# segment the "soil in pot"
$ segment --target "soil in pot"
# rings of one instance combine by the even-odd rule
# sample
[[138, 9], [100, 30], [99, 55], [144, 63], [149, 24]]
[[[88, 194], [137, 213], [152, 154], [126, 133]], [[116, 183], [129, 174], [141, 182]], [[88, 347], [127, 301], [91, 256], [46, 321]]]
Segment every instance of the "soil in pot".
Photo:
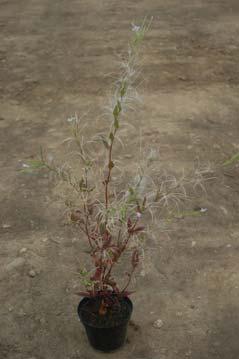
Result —
[[103, 315], [99, 315], [102, 297], [95, 297], [93, 298], [84, 298], [80, 303], [78, 309], [78, 313], [81, 320], [85, 327], [89, 342], [95, 349], [107, 352], [115, 350], [122, 346], [126, 340], [127, 327], [132, 311], [133, 305], [129, 298], [119, 298], [116, 300], [112, 298], [113, 303], [106, 311]]

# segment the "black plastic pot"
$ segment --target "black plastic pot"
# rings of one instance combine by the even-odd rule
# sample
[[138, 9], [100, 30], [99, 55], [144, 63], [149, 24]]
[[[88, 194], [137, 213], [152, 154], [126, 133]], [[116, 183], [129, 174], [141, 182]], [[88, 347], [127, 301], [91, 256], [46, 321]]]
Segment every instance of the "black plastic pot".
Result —
[[81, 321], [85, 328], [88, 339], [91, 345], [94, 349], [99, 350], [104, 352], [108, 352], [113, 351], [119, 348], [125, 343], [127, 332], [128, 323], [130, 319], [132, 312], [133, 308], [133, 304], [129, 298], [125, 297], [123, 300], [127, 305], [129, 309], [129, 313], [127, 317], [122, 320], [122, 322], [116, 326], [110, 327], [99, 327], [93, 326], [85, 321], [82, 315], [82, 311], [85, 304], [91, 299], [87, 298], [83, 298], [79, 304], [78, 309], [78, 314]]

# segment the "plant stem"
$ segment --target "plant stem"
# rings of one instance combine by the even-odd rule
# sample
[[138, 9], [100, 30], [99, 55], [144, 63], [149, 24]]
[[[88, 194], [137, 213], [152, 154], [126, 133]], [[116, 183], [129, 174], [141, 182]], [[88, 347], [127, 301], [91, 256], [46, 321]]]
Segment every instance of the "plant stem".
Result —
[[128, 281], [127, 281], [125, 286], [121, 291], [121, 293], [125, 292], [128, 287], [129, 286], [132, 279], [132, 276], [135, 270], [135, 268], [134, 266], [131, 270], [131, 271], [128, 276]]
[[88, 225], [89, 216], [87, 212], [86, 205], [84, 202], [84, 206], [85, 220], [85, 232], [88, 238], [89, 244], [92, 249], [93, 249], [93, 246], [89, 232]]
[[[112, 166], [112, 152], [114, 140], [114, 137], [111, 141], [111, 143], [109, 149], [108, 166], [108, 173], [105, 182], [105, 203], [106, 211], [108, 208], [109, 198], [108, 191], [108, 187], [111, 177], [111, 172], [113, 167]], [[116, 132], [116, 130], [114, 130], [114, 132], [113, 136], [115, 136]]]

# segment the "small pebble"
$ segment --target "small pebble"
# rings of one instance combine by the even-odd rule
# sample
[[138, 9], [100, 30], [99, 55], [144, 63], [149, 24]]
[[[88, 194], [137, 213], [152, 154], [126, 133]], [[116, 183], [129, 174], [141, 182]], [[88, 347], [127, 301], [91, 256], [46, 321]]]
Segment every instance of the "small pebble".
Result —
[[79, 241], [79, 239], [77, 238], [73, 238], [72, 241], [72, 243], [75, 243]]
[[196, 241], [192, 241], [191, 246], [194, 247], [196, 246]]
[[178, 76], [178, 79], [182, 81], [187, 81], [187, 78], [184, 76]]
[[9, 224], [3, 224], [2, 227], [3, 229], [7, 229], [11, 227], [11, 225]]
[[161, 327], [162, 329], [163, 324], [164, 324], [162, 320], [161, 319], [157, 319], [153, 324], [154, 328], [160, 329]]
[[27, 248], [23, 247], [20, 251], [21, 254], [27, 252]]
[[199, 207], [194, 207], [194, 209], [192, 210], [199, 212], [204, 213], [208, 211], [208, 209], [207, 208]]
[[36, 276], [36, 272], [34, 270], [30, 270], [28, 273], [28, 275], [32, 278], [34, 278]]
[[26, 316], [26, 312], [21, 308], [18, 314], [21, 316]]

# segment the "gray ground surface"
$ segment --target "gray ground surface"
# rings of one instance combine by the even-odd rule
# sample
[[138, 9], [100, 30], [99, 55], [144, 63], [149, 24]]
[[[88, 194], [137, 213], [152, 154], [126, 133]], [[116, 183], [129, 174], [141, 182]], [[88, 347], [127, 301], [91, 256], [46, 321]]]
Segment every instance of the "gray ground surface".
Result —
[[[67, 134], [68, 129], [65, 119], [76, 112], [80, 113], [90, 107], [93, 118], [99, 113], [98, 106], [102, 105], [112, 80], [108, 74], [117, 72], [118, 55], [124, 52], [129, 36], [130, 23], [150, 14], [154, 16], [153, 27], [147, 37], [144, 52], [143, 73], [146, 80], [143, 87], [144, 105], [140, 115], [134, 114], [131, 119], [136, 125], [141, 124], [143, 141], [159, 148], [163, 165], [179, 173], [183, 167], [186, 172], [191, 170], [197, 157], [203, 162], [209, 160], [217, 166], [216, 179], [207, 185], [207, 195], [202, 192], [191, 206], [208, 207], [208, 212], [203, 216], [182, 216], [175, 220], [168, 235], [155, 231], [145, 262], [145, 276], [139, 275], [136, 286], [138, 294], [133, 296], [134, 305], [133, 324], [130, 325], [128, 342], [122, 350], [109, 355], [113, 358], [158, 359], [239, 359], [238, 333], [239, 329], [239, 263], [238, 259], [239, 237], [238, 211], [239, 207], [238, 168], [220, 169], [220, 164], [239, 149], [238, 97], [239, 71], [239, 5], [237, 0], [120, 0], [24, 0], [0, 1], [0, 147], [1, 151], [0, 214], [1, 221], [0, 270], [0, 359], [85, 359], [106, 357], [90, 348], [76, 314], [76, 308], [79, 298], [75, 296], [77, 257], [82, 258], [81, 245], [69, 229], [61, 225], [59, 205], [55, 203], [55, 193], [45, 177], [27, 176], [18, 173], [19, 160], [36, 156], [40, 143], [54, 151]], [[161, 329], [153, 328], [153, 322], [159, 318], [165, 323]], [[134, 149], [135, 138], [129, 134], [128, 139], [130, 151]], [[133, 151], [131, 160], [126, 158], [128, 167], [135, 156]], [[30, 269], [34, 271], [35, 277], [28, 276]]]

